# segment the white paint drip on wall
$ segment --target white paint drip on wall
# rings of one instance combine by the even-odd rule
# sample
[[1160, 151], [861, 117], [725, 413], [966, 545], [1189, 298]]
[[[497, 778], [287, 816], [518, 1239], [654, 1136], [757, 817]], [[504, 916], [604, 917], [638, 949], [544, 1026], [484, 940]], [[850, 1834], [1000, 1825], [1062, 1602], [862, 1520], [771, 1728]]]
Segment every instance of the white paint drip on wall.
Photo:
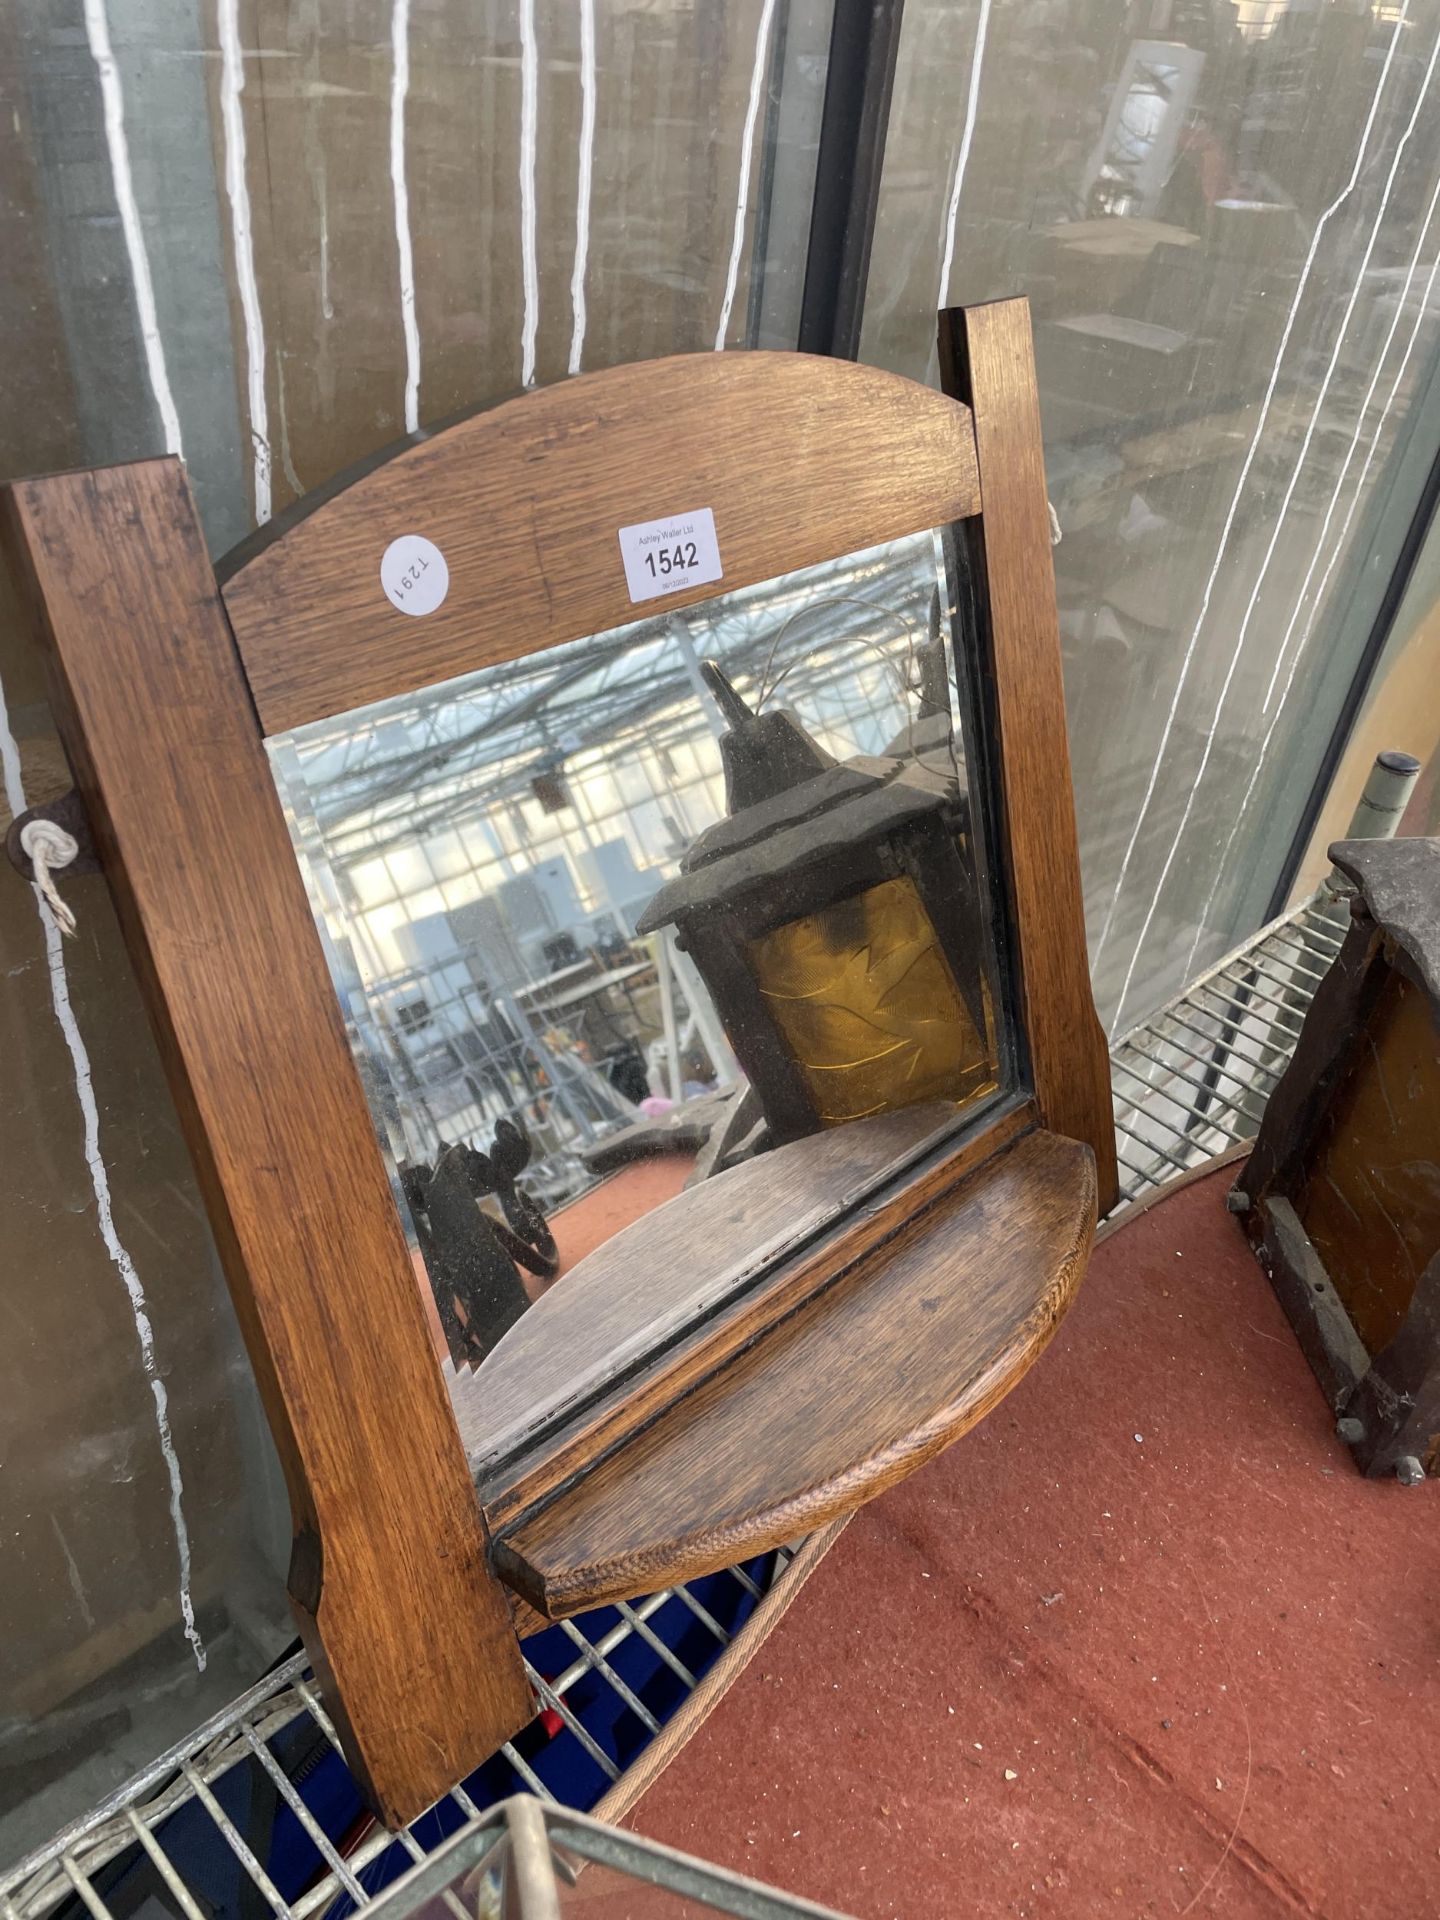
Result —
[[47, 903], [36, 898], [44, 930], [54, 1012], [70, 1053], [83, 1123], [83, 1151], [96, 1200], [98, 1221], [103, 1242], [128, 1294], [140, 1348], [141, 1363], [152, 1392], [157, 1430], [169, 1481], [169, 1500], [179, 1563], [179, 1597], [185, 1636], [191, 1645], [198, 1670], [205, 1670], [207, 1655], [196, 1625], [191, 1594], [191, 1554], [183, 1506], [183, 1478], [169, 1423], [167, 1390], [157, 1368], [153, 1331], [144, 1290], [132, 1260], [120, 1240], [114, 1223], [107, 1169], [99, 1148], [99, 1119], [88, 1054], [70, 1003], [60, 932]]
[[[1350, 173], [1344, 185], [1317, 222], [1286, 318], [1278, 349], [1262, 398], [1259, 415], [1245, 454], [1202, 594], [1200, 609], [1188, 641], [1142, 802], [1132, 829], [1091, 965], [1096, 968], [1107, 944], [1134, 852], [1152, 803], [1198, 643], [1237, 517], [1239, 507], [1269, 415], [1284, 359], [1325, 230], [1357, 185], [1408, 9], [1408, 0], [1402, 0]], [[1116, 1014], [1116, 1029], [1139, 952], [1152, 920], [1160, 892], [1158, 882], [1142, 931], [1132, 954]]]
[[2, 683], [0, 683], [0, 777], [3, 781], [6, 802], [13, 819], [27, 811], [28, 805], [24, 788], [20, 755], [17, 743], [9, 725], [8, 708]]
[[225, 182], [231, 213], [232, 244], [245, 336], [249, 427], [253, 453], [253, 486], [256, 523], [265, 524], [272, 512], [271, 456], [266, 395], [264, 326], [256, 278], [250, 202], [246, 174], [246, 142], [240, 98], [245, 86], [244, 62], [238, 31], [238, 0], [217, 0], [217, 24], [221, 53], [220, 107], [224, 139]]
[[281, 470], [297, 498], [303, 495], [306, 490], [294, 466], [288, 424], [284, 366], [283, 356], [277, 363], [277, 406]]
[[1300, 642], [1292, 659], [1277, 711], [1277, 717], [1291, 689], [1300, 657], [1310, 636], [1332, 574], [1346, 545], [1346, 539], [1381, 439], [1384, 428], [1402, 385], [1425, 320], [1430, 317], [1430, 301], [1440, 275], [1440, 254], [1436, 256], [1427, 277], [1425, 288], [1405, 350], [1378, 419], [1340, 534], [1332, 545], [1325, 570], [1320, 580]]
[[521, 80], [522, 84], [520, 145], [521, 241], [523, 298], [522, 341], [522, 385], [527, 388], [534, 384], [536, 375], [536, 348], [539, 314], [539, 292], [536, 217], [536, 171], [538, 108], [538, 49], [536, 35], [534, 0], [520, 0], [521, 54]]
[[416, 311], [416, 295], [406, 167], [406, 105], [409, 88], [409, 0], [392, 0], [392, 80], [390, 104], [390, 166], [397, 247], [400, 299], [405, 351], [404, 419], [407, 432], [416, 432], [419, 422], [418, 406], [421, 363], [421, 348]]
[[[88, 1054], [71, 1006], [59, 928], [39, 892], [33, 889], [44, 933], [53, 1010], [69, 1051], [83, 1123], [83, 1151], [97, 1207], [97, 1218], [105, 1248], [126, 1289], [134, 1320], [143, 1368], [153, 1396], [157, 1431], [169, 1483], [169, 1501], [179, 1564], [179, 1600], [184, 1630], [199, 1670], [205, 1670], [207, 1654], [195, 1622], [191, 1588], [191, 1560], [189, 1538], [183, 1508], [183, 1479], [169, 1423], [167, 1393], [157, 1367], [153, 1331], [142, 1283], [115, 1227], [107, 1169], [99, 1147], [99, 1119]], [[27, 810], [18, 745], [10, 727], [4, 688], [0, 683], [0, 763], [7, 804], [15, 817]]]
[[[1409, 118], [1395, 149], [1371, 227], [1312, 410], [1237, 636], [1225, 688], [1229, 685], [1294, 496], [1342, 351], [1345, 337], [1365, 279], [1404, 154], [1410, 142], [1440, 56], [1440, 37], [1438, 33]], [[1398, 324], [1399, 306], [1382, 348], [1299, 593], [1294, 600], [1289, 623], [1276, 654], [1261, 709], [1267, 715], [1290, 641], [1306, 598], [1364, 420]], [[1234, 818], [1195, 929], [1187, 961], [1187, 972], [1200, 944], [1244, 816], [1274, 732], [1273, 720], [1261, 743], [1241, 805]], [[1418, 248], [1405, 284], [1407, 292], [1418, 261]]]
[[[1299, 451], [1296, 456], [1262, 563], [1238, 630], [1214, 708], [1205, 733], [1201, 755], [1127, 967], [1116, 1012], [1116, 1023], [1119, 1028], [1126, 995], [1189, 821], [1218, 734], [1221, 717], [1244, 650], [1245, 639], [1263, 582], [1309, 451], [1361, 287], [1389, 201], [1401, 157], [1417, 119], [1440, 46], [1439, 39], [1404, 135], [1397, 145], [1351, 292], [1335, 334], [1332, 350]], [[1383, 71], [1369, 117], [1373, 121], [1384, 77]], [[1360, 168], [1358, 160], [1351, 179], [1358, 179]]]
[[[318, 294], [321, 317], [327, 322], [334, 320], [334, 309], [330, 294], [330, 243], [328, 209], [328, 179], [326, 151], [320, 124], [320, 104], [326, 94], [326, 84], [322, 76], [320, 53], [320, 24], [316, 7], [313, 3], [309, 11], [310, 42], [304, 57], [302, 145], [302, 163], [305, 176], [310, 182], [318, 221]], [[317, 345], [320, 355], [324, 355], [327, 344], [322, 333]], [[277, 363], [277, 374], [283, 374], [283, 354]]]
[[1186, 970], [1193, 964], [1222, 880], [1228, 870], [1229, 858], [1259, 781], [1259, 777], [1287, 703], [1301, 658], [1311, 637], [1332, 574], [1346, 546], [1348, 534], [1387, 423], [1430, 310], [1430, 300], [1440, 274], [1440, 252], [1432, 263], [1403, 354], [1380, 412], [1340, 531], [1334, 542], [1327, 544], [1328, 530], [1405, 307], [1440, 201], [1440, 181], [1437, 177], [1412, 259], [1370, 382], [1359, 407], [1355, 427], [1328, 506], [1304, 582], [1296, 599], [1277, 660], [1283, 659], [1306, 601], [1314, 571], [1322, 551], [1329, 555], [1297, 645], [1291, 655], [1284, 685], [1252, 768], [1247, 787], [1224, 848], [1192, 940]]
[[334, 319], [334, 309], [329, 290], [329, 273], [330, 251], [328, 221], [328, 201], [324, 193], [324, 184], [322, 181], [320, 205], [319, 264], [319, 289], [322, 313], [327, 322]]
[[740, 166], [732, 241], [724, 296], [714, 343], [716, 352], [724, 349], [738, 286], [740, 264], [748, 215], [754, 139], [765, 82], [775, 1], [765, 0], [757, 31], [746, 113], [742, 134]]
[[[1440, 34], [1436, 38], [1421, 85], [1406, 125], [1396, 146], [1372, 224], [1302, 441], [1301, 448], [1285, 490], [1260, 571], [1250, 597], [1241, 629], [1241, 639], [1247, 628], [1284, 526], [1342, 351], [1344, 342], [1378, 239], [1380, 227], [1388, 207], [1403, 157], [1412, 137], [1440, 56]], [[1284, 644], [1277, 653], [1262, 704], [1262, 713], [1267, 713], [1279, 674]]]
[[105, 0], [85, 0], [84, 19], [89, 49], [97, 70], [101, 96], [104, 128], [113, 186], [133, 285], [148, 380], [160, 418], [166, 450], [179, 457], [183, 451], [179, 414], [171, 386], [159, 324], [148, 252], [135, 193], [125, 121], [123, 87], [111, 44]]
[[981, 0], [970, 70], [966, 110], [948, 207], [937, 302], [937, 308], [943, 311], [947, 306], [956, 243], [959, 207], [973, 139], [992, 0]]
[[596, 112], [596, 29], [594, 0], [580, 0], [581, 70], [581, 123], [579, 141], [575, 248], [571, 279], [572, 329], [568, 367], [570, 375], [580, 374], [587, 323], [586, 294]]

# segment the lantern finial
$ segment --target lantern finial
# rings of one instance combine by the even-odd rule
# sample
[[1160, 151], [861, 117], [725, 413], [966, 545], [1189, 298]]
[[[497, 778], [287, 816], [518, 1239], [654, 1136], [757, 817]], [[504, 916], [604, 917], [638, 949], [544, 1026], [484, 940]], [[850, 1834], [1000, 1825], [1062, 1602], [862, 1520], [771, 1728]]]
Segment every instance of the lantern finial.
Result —
[[699, 668], [706, 685], [715, 698], [730, 729], [719, 740], [725, 776], [727, 809], [732, 816], [787, 792], [835, 766], [835, 760], [814, 741], [791, 710], [779, 707], [761, 715], [751, 710], [715, 660], [705, 660]]
[[700, 662], [700, 672], [730, 728], [739, 729], [756, 717], [717, 662], [709, 659]]

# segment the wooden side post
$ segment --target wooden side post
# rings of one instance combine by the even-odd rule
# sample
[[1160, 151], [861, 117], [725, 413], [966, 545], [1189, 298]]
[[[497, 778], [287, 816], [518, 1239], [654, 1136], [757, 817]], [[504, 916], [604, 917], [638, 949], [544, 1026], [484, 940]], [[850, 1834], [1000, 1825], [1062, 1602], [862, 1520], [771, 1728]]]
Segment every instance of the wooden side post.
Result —
[[1096, 1156], [1099, 1209], [1108, 1212], [1119, 1192], [1107, 1047], [1091, 995], [1067, 734], [1040, 418], [1028, 303], [1020, 297], [941, 313], [939, 334], [943, 390], [972, 408], [982, 512], [963, 526], [977, 577], [977, 605], [989, 608], [988, 662], [999, 734], [1009, 878], [1020, 952], [1021, 997], [1035, 1091], [1044, 1126], [1090, 1144]]
[[487, 1566], [485, 1529], [329, 978], [185, 476], [175, 459], [23, 482], [8, 490], [7, 537], [51, 655], [60, 725], [155, 1026], [289, 1485], [295, 1529], [289, 1589], [349, 1762], [376, 1810], [392, 1827], [416, 1816], [527, 1721], [532, 1707], [505, 1594]]

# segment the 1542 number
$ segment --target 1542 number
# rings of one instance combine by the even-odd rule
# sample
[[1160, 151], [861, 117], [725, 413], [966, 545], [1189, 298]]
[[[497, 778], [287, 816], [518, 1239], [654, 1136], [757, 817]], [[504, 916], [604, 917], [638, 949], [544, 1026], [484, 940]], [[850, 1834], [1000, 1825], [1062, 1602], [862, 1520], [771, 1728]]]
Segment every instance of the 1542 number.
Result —
[[643, 556], [645, 565], [653, 579], [695, 568], [698, 564], [697, 544], [693, 541], [677, 543], [674, 547], [647, 551]]

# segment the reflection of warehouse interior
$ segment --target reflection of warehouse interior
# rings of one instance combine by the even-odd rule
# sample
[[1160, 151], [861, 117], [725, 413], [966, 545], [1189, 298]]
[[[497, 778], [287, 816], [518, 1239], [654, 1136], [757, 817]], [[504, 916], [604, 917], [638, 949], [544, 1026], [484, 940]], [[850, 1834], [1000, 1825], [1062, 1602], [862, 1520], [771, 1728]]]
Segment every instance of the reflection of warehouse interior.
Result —
[[734, 1082], [736, 1063], [693, 964], [668, 931], [636, 939], [637, 919], [695, 837], [725, 813], [720, 714], [698, 668], [715, 658], [752, 706], [791, 705], [819, 744], [838, 758], [902, 748], [916, 717], [925, 661], [933, 662], [937, 545], [927, 534], [727, 595], [685, 613], [667, 612], [604, 636], [488, 668], [424, 693], [316, 725], [272, 744], [275, 767], [376, 1121], [395, 1165], [428, 1160], [456, 1141], [483, 1147], [500, 1117], [519, 1117], [532, 1143], [525, 1184], [550, 1211], [592, 1183], [583, 1153], [635, 1119], [642, 1103], [676, 1103]]

